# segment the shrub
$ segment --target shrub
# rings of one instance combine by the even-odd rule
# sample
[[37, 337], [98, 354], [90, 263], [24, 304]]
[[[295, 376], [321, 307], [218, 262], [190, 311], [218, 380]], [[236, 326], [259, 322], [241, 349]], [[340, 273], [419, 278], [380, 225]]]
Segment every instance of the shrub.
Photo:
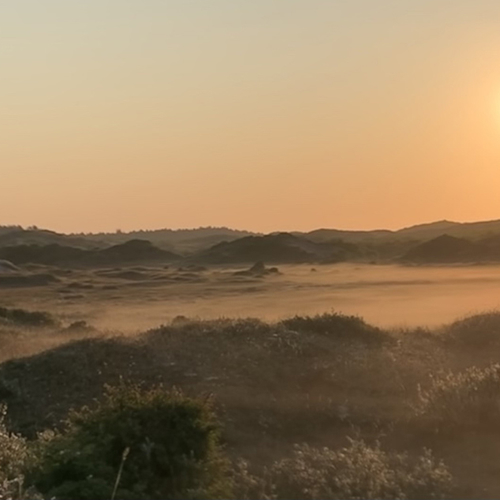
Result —
[[51, 327], [58, 326], [58, 322], [53, 316], [46, 312], [42, 312], [36, 311], [32, 312], [22, 309], [11, 309], [0, 307], [0, 320], [22, 326], [33, 327]]
[[209, 401], [202, 401], [189, 398], [176, 391], [167, 392], [159, 388], [143, 391], [136, 386], [123, 386], [108, 389], [105, 398], [95, 409], [86, 408], [71, 414], [64, 432], [54, 434], [51, 439], [42, 441], [38, 453], [38, 465], [31, 470], [30, 478], [40, 491], [52, 498], [77, 499], [111, 499], [118, 471], [123, 466], [117, 497], [123, 499], [215, 498], [226, 495], [229, 484], [225, 479], [226, 463], [220, 452], [218, 426]]
[[10, 433], [6, 428], [5, 421], [6, 407], [1, 405], [0, 410], [0, 499], [7, 499], [16, 500], [21, 498], [25, 500], [41, 498], [32, 488], [24, 489], [24, 472], [28, 465], [31, 458], [31, 453], [27, 441], [22, 437], [14, 433]]
[[387, 336], [383, 331], [376, 327], [367, 324], [362, 318], [355, 316], [351, 316], [335, 313], [325, 313], [325, 314], [313, 316], [297, 316], [283, 320], [280, 324], [291, 330], [302, 332], [310, 332], [330, 335], [340, 339], [361, 341], [369, 343], [387, 341]]
[[445, 330], [449, 340], [456, 341], [468, 347], [483, 347], [500, 342], [500, 312], [496, 311], [466, 317], [456, 321], [447, 326]]
[[240, 498], [249, 498], [302, 500], [365, 499], [400, 499], [443, 498], [451, 492], [452, 478], [448, 470], [442, 462], [436, 461], [429, 449], [415, 460], [411, 460], [407, 454], [383, 452], [378, 445], [371, 447], [361, 440], [351, 440], [348, 447], [338, 450], [312, 448], [307, 445], [297, 446], [292, 457], [277, 462], [265, 472], [264, 478], [259, 479], [251, 476], [243, 463], [238, 467], [236, 482], [239, 486]]
[[500, 363], [483, 369], [472, 367], [460, 373], [448, 372], [432, 378], [430, 387], [424, 391], [419, 388], [418, 401], [414, 408], [414, 415], [418, 420], [420, 425], [435, 432], [450, 432], [458, 429], [488, 426], [497, 426], [500, 415]]

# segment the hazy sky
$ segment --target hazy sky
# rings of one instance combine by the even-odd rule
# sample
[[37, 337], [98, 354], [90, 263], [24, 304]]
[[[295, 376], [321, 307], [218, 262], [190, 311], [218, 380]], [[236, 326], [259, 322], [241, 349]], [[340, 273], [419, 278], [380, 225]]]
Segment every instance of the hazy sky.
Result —
[[36, 225], [63, 231], [89, 231], [142, 228], [219, 225], [263, 231], [328, 227], [349, 228], [400, 227], [443, 218], [461, 221], [500, 218], [500, 0], [0, 0], [0, 224]]

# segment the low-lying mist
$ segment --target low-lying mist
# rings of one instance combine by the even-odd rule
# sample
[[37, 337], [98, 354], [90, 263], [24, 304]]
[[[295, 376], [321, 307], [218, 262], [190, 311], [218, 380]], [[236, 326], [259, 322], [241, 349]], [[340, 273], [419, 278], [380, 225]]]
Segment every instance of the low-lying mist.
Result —
[[178, 315], [208, 319], [223, 317], [256, 317], [266, 320], [277, 320], [295, 314], [310, 315], [334, 310], [352, 314], [359, 314], [371, 323], [384, 327], [405, 326], [436, 326], [464, 315], [500, 307], [500, 266], [414, 267], [387, 265], [338, 264], [317, 266], [303, 265], [279, 265], [279, 272], [263, 276], [241, 275], [242, 267], [178, 269], [149, 267], [102, 270], [63, 270], [43, 268], [43, 274], [56, 278], [43, 286], [0, 287], [0, 305], [52, 311], [58, 315], [72, 321], [87, 320], [101, 330], [112, 330], [131, 333], [167, 323]]

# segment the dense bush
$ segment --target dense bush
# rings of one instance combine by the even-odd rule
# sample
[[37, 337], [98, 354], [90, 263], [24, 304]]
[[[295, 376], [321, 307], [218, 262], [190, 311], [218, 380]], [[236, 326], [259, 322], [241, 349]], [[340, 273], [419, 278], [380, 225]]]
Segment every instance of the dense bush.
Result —
[[33, 312], [22, 309], [11, 309], [0, 307], [0, 321], [4, 321], [10, 323], [21, 326], [32, 327], [50, 327], [57, 326], [58, 322], [53, 316], [46, 312], [33, 311]]
[[313, 316], [297, 316], [283, 320], [280, 324], [291, 330], [302, 332], [310, 332], [330, 335], [339, 339], [356, 340], [368, 343], [384, 341], [388, 339], [387, 335], [380, 329], [366, 323], [362, 318], [355, 316], [351, 316], [335, 313], [325, 313], [325, 314]]
[[445, 373], [438, 376], [433, 376], [430, 387], [424, 391], [419, 389], [419, 399], [414, 409], [416, 422], [420, 425], [437, 432], [448, 432], [467, 427], [479, 428], [486, 426], [497, 427], [500, 416], [500, 365], [496, 364], [484, 369], [472, 367], [461, 373]]
[[176, 391], [167, 392], [159, 388], [143, 392], [137, 386], [121, 386], [113, 389], [109, 388], [103, 401], [94, 409], [87, 408], [71, 414], [65, 431], [40, 441], [38, 453], [38, 463], [30, 472], [28, 480], [47, 496], [66, 500], [81, 499], [111, 499], [119, 469], [123, 468], [116, 497], [122, 499], [215, 498], [229, 496], [225, 473], [226, 463], [221, 456], [217, 424], [209, 402], [191, 399]]
[[361, 440], [351, 440], [348, 447], [338, 450], [312, 448], [306, 445], [297, 446], [292, 457], [277, 462], [259, 478], [251, 475], [244, 463], [240, 464], [236, 474], [239, 498], [258, 498], [270, 500], [283, 499], [291, 500], [376, 499], [401, 499], [444, 498], [451, 492], [452, 480], [451, 475], [443, 463], [435, 460], [430, 451], [426, 451], [414, 461], [405, 454], [384, 452], [379, 446], [371, 447]]
[[463, 318], [452, 323], [446, 327], [446, 338], [452, 341], [460, 343], [468, 347], [485, 347], [492, 344], [500, 343], [500, 312], [494, 311], [475, 315]]

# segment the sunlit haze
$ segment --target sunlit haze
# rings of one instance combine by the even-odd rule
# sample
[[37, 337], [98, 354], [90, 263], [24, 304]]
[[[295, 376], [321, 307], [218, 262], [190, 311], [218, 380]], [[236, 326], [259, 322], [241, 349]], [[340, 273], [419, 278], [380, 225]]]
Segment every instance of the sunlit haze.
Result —
[[393, 228], [440, 219], [467, 221], [500, 218], [500, 1], [496, 0], [124, 0], [8, 0], [0, 2], [0, 169], [1, 175], [0, 224], [36, 225], [64, 232], [167, 227], [226, 226], [259, 231], [304, 230], [325, 227], [354, 229]]

